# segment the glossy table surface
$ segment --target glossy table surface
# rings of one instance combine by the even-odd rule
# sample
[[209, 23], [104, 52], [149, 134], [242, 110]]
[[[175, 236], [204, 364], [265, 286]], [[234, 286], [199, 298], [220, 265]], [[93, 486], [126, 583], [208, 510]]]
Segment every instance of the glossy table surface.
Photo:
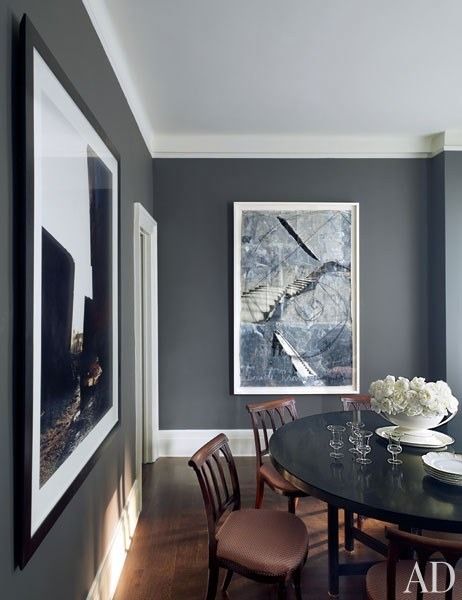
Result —
[[[451, 486], [435, 481], [425, 474], [421, 459], [421, 455], [431, 450], [409, 448], [404, 445], [401, 457], [403, 465], [393, 466], [386, 461], [390, 456], [386, 449], [386, 442], [374, 433], [370, 442], [372, 450], [369, 456], [373, 464], [361, 465], [355, 462], [354, 457], [348, 450], [351, 444], [347, 440], [348, 430], [344, 435], [345, 446], [342, 450], [344, 458], [335, 460], [329, 456], [330, 451], [329, 442], [331, 435], [326, 426], [332, 424], [344, 424], [352, 418], [350, 412], [335, 412], [301, 418], [277, 430], [270, 440], [271, 459], [276, 468], [290, 481], [300, 489], [337, 507], [346, 509], [381, 520], [413, 527], [456, 532], [462, 532], [462, 487]], [[462, 452], [462, 428], [460, 419], [455, 419], [440, 429], [457, 440], [452, 447]], [[373, 412], [363, 411], [362, 418], [369, 430], [389, 424], [381, 417]]]

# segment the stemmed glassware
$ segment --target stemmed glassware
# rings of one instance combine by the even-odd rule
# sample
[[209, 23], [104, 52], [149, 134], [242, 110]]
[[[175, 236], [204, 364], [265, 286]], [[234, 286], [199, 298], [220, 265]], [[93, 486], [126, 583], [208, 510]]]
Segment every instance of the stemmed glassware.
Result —
[[356, 434], [358, 439], [358, 443], [356, 447], [359, 456], [355, 461], [361, 464], [370, 464], [372, 461], [366, 457], [371, 451], [371, 447], [369, 444], [370, 437], [372, 436], [372, 432], [365, 430], [359, 430]]
[[353, 453], [357, 453], [357, 449], [356, 447], [359, 441], [358, 433], [361, 429], [365, 427], [364, 423], [360, 422], [355, 422], [354, 420], [346, 423], [346, 425], [350, 428], [350, 432], [348, 440], [353, 446], [349, 448], [349, 452]]
[[332, 437], [329, 443], [330, 447], [334, 450], [330, 454], [331, 457], [336, 459], [345, 456], [340, 451], [344, 444], [343, 439], [343, 434], [346, 430], [344, 426], [338, 425], [330, 425], [326, 428], [332, 433]]
[[392, 458], [387, 459], [388, 463], [393, 465], [397, 465], [402, 464], [402, 460], [398, 459], [397, 457], [402, 451], [401, 441], [401, 437], [398, 433], [391, 431], [388, 436], [388, 441], [387, 450], [392, 454]]

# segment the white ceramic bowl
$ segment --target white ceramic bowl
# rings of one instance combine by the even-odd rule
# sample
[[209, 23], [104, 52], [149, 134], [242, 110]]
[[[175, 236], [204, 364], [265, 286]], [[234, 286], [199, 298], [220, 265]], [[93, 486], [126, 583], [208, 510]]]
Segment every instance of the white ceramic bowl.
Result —
[[425, 417], [421, 415], [417, 416], [408, 416], [403, 413], [396, 415], [390, 415], [387, 413], [382, 413], [385, 418], [398, 427], [398, 431], [403, 435], [414, 437], [427, 437], [430, 429], [434, 428], [452, 419], [456, 413], [453, 413], [446, 418], [445, 415], [439, 415], [432, 417]]

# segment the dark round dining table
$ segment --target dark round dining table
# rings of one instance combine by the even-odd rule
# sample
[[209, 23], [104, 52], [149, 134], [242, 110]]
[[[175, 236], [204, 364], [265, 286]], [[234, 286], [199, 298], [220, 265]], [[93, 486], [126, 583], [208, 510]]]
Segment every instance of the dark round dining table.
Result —
[[[404, 446], [401, 456], [402, 464], [394, 466], [388, 463], [387, 442], [374, 433], [370, 440], [372, 464], [362, 465], [357, 463], [354, 455], [349, 452], [348, 431], [344, 434], [345, 446], [342, 450], [344, 456], [340, 459], [331, 458], [329, 443], [332, 434], [327, 429], [327, 425], [345, 425], [351, 418], [351, 413], [343, 411], [316, 415], [298, 419], [283, 426], [272, 435], [269, 447], [271, 459], [275, 467], [285, 478], [302, 491], [328, 503], [328, 532], [329, 594], [334, 597], [339, 595], [339, 576], [366, 572], [371, 563], [339, 563], [338, 509], [345, 510], [345, 549], [352, 551], [355, 540], [362, 542], [386, 556], [386, 546], [354, 525], [353, 513], [395, 524], [407, 531], [424, 529], [462, 533], [462, 487], [451, 486], [436, 481], [425, 474], [421, 456], [431, 450]], [[448, 449], [461, 451], [462, 434], [461, 419], [454, 419], [439, 429], [455, 438], [456, 442]], [[367, 429], [375, 432], [376, 428], [391, 425], [379, 415], [370, 411], [362, 411], [362, 419]]]

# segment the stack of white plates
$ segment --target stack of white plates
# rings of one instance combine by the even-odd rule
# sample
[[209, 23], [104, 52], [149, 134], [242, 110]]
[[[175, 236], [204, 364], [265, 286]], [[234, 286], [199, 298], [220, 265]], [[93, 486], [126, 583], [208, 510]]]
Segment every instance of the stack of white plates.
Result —
[[450, 485], [462, 486], [462, 455], [449, 452], [430, 452], [422, 456], [422, 459], [425, 471], [428, 475], [437, 480]]

